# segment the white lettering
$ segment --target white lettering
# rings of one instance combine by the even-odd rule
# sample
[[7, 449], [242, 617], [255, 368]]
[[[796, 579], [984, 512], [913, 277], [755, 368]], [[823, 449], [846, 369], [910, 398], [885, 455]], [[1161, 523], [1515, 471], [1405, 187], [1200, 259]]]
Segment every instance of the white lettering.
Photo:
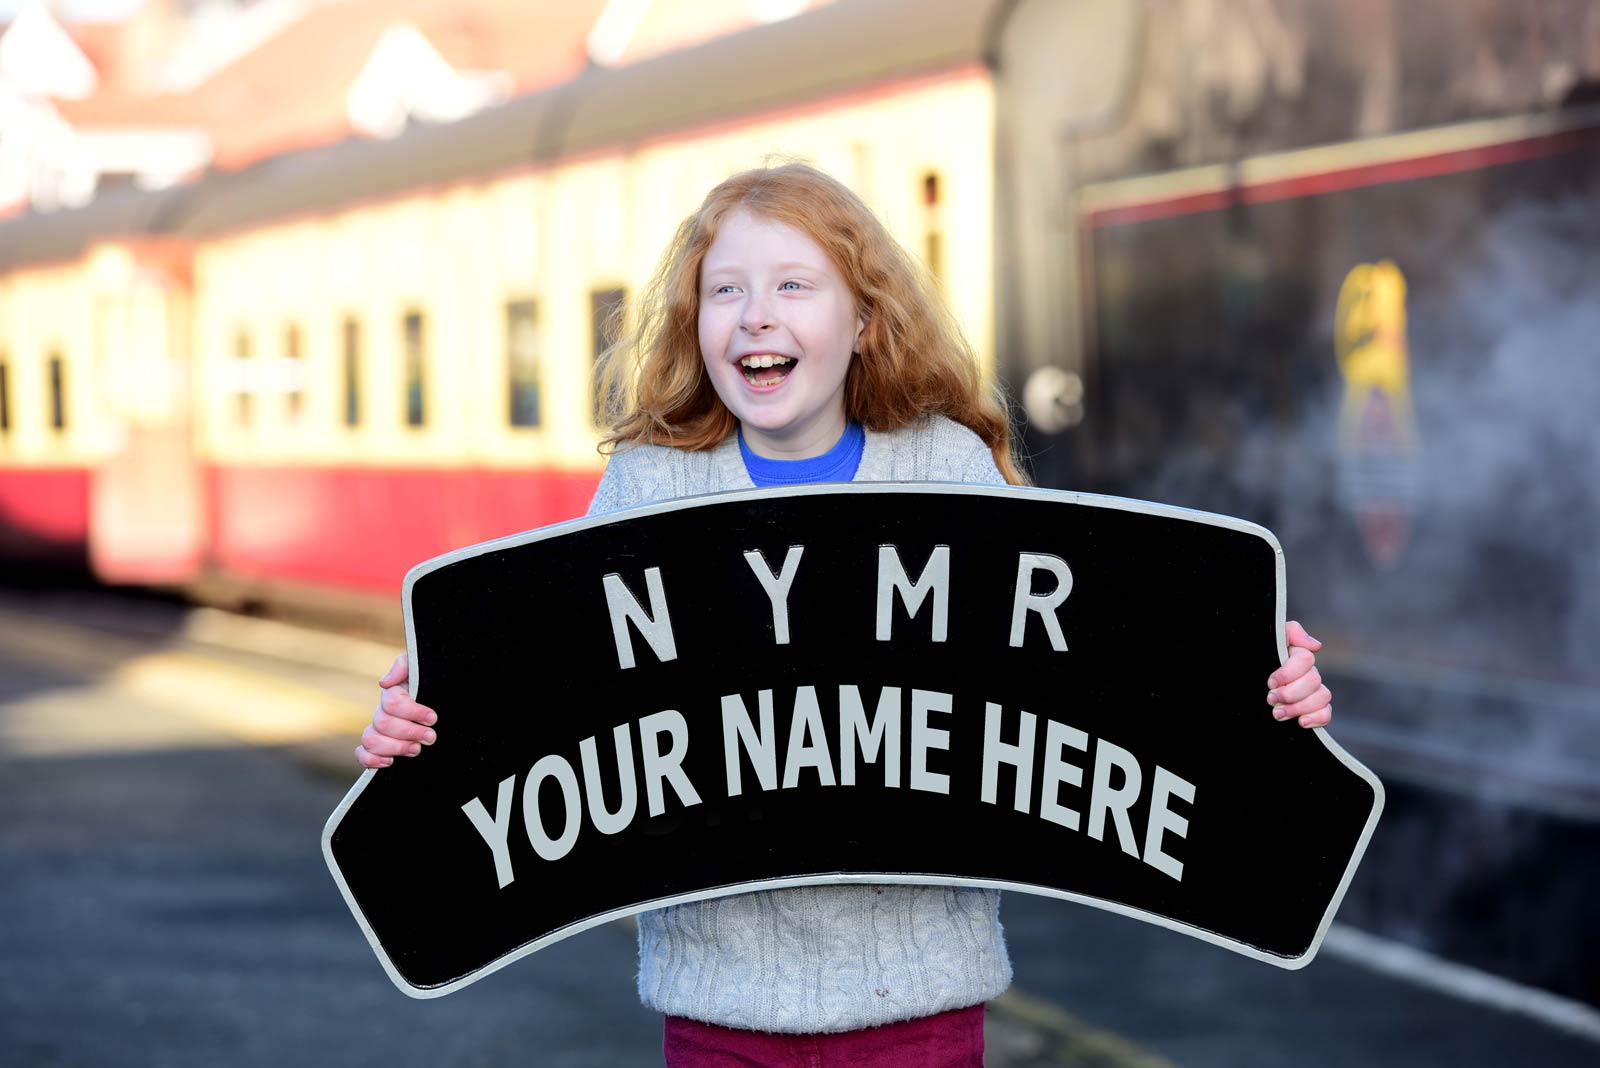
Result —
[[[581, 825], [581, 802], [577, 779], [569, 763], [561, 757], [553, 754], [542, 758], [534, 764], [524, 785], [522, 803], [526, 832], [530, 842], [540, 857], [547, 861], [559, 860], [569, 852], [577, 839]], [[549, 836], [542, 821], [539, 800], [540, 788], [544, 778], [555, 778], [563, 794], [565, 820], [560, 836], [553, 839]]]
[[951, 710], [951, 694], [913, 689], [912, 695], [911, 762], [909, 784], [912, 789], [949, 794], [949, 776], [943, 773], [929, 772], [926, 767], [928, 748], [949, 750], [949, 732], [941, 728], [929, 727], [928, 714], [931, 710], [948, 714]]
[[947, 634], [950, 552], [949, 545], [936, 545], [915, 585], [910, 581], [894, 545], [881, 545], [879, 552], [876, 621], [876, 638], [880, 641], [891, 640], [894, 595], [898, 593], [906, 608], [908, 617], [915, 618], [931, 590], [934, 597], [934, 616], [932, 626], [932, 641], [945, 642]]
[[[1073, 586], [1072, 575], [1066, 562], [1057, 556], [1047, 554], [1021, 553], [1019, 557], [1009, 643], [1011, 647], [1019, 648], [1023, 646], [1028, 612], [1038, 612], [1044, 624], [1052, 647], [1055, 651], [1067, 651], [1067, 645], [1055, 609], [1066, 600]], [[1058, 581], [1051, 592], [1043, 594], [1032, 594], [1032, 577], [1035, 570], [1049, 571]]]
[[499, 785], [497, 802], [494, 817], [488, 815], [482, 802], [476, 797], [460, 807], [491, 849], [495, 866], [498, 887], [503, 888], [514, 879], [507, 843], [514, 790], [515, 775], [503, 779]]
[[757, 550], [746, 551], [743, 555], [771, 601], [775, 641], [777, 645], [789, 644], [790, 640], [787, 600], [803, 551], [803, 546], [796, 545], [789, 548], [779, 575], [773, 576], [762, 553]]
[[620, 790], [619, 804], [616, 812], [608, 812], [605, 806], [603, 784], [598, 761], [596, 739], [592, 737], [584, 739], [579, 744], [583, 776], [584, 791], [592, 824], [603, 834], [614, 834], [626, 828], [636, 813], [636, 788], [631, 741], [628, 724], [624, 723], [615, 727], [613, 733]]
[[793, 788], [797, 785], [800, 771], [807, 767], [816, 769], [821, 786], [834, 786], [835, 780], [815, 688], [811, 686], [802, 686], [797, 689], [786, 755], [783, 789]]
[[858, 687], [841, 684], [839, 702], [841, 759], [840, 780], [843, 785], [855, 785], [856, 744], [859, 739], [863, 763], [875, 761], [881, 749], [883, 757], [884, 786], [896, 789], [900, 784], [900, 746], [901, 692], [899, 687], [883, 687], [870, 728]]
[[[1137, 859], [1140, 855], [1132, 829], [1128, 810], [1138, 797], [1142, 786], [1142, 772], [1132, 752], [1099, 738], [1096, 747], [1088, 834], [1097, 840], [1103, 840], [1105, 814], [1109, 811], [1113, 816], [1122, 850]], [[1109, 787], [1112, 767], [1120, 769], [1124, 778], [1121, 787], [1115, 790]]]
[[1086, 752], [1089, 739], [1085, 732], [1053, 720], [1048, 722], [1042, 772], [1040, 816], [1044, 819], [1075, 831], [1079, 829], [1080, 819], [1078, 812], [1058, 803], [1059, 788], [1062, 783], [1076, 787], [1082, 786], [1082, 769], [1063, 760], [1061, 754], [1063, 747], [1068, 746]]
[[[700, 803], [701, 799], [681, 767], [688, 745], [688, 729], [686, 720], [678, 711], [669, 709], [646, 716], [639, 721], [642, 765], [649, 813], [652, 818], [664, 812], [663, 781], [670, 782], [681, 804], [687, 807]], [[670, 735], [671, 743], [665, 754], [659, 750], [659, 736], [664, 733]]]
[[1161, 851], [1162, 832], [1170, 830], [1177, 837], [1186, 837], [1188, 819], [1170, 812], [1167, 806], [1169, 797], [1174, 795], [1192, 805], [1196, 792], [1193, 785], [1158, 765], [1155, 769], [1150, 812], [1145, 838], [1143, 861], [1177, 881], [1181, 881], [1183, 864]]
[[676, 659], [675, 643], [659, 568], [650, 567], [644, 572], [651, 605], [649, 613], [645, 611], [617, 573], [603, 576], [603, 584], [620, 668], [629, 669], [635, 666], [633, 646], [627, 623], [632, 622], [660, 661], [667, 662]]
[[984, 803], [996, 804], [999, 763], [1010, 763], [1016, 771], [1013, 803], [1016, 811], [1026, 813], [1030, 810], [1030, 802], [1036, 717], [1027, 711], [1021, 711], [1018, 741], [1014, 744], [1002, 742], [1000, 738], [1002, 707], [994, 702], [986, 702], [981, 791], [981, 798]]
[[738, 796], [742, 791], [740, 753], [741, 743], [764, 790], [774, 790], [777, 784], [777, 764], [773, 723], [773, 702], [771, 689], [765, 689], [758, 692], [759, 730], [753, 725], [741, 694], [725, 695], [721, 701], [723, 737], [728, 797]]

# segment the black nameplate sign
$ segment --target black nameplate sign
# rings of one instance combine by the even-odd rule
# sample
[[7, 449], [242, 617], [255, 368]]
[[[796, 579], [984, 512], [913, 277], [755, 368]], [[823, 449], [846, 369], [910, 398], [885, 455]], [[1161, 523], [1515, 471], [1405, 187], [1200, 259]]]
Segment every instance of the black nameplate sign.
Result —
[[424, 562], [406, 578], [405, 605], [414, 696], [439, 712], [439, 741], [418, 756], [363, 775], [329, 820], [322, 839], [330, 868], [391, 977], [410, 996], [438, 997], [565, 936], [651, 907], [757, 889], [815, 883], [944, 883], [1027, 891], [1111, 909], [1292, 969], [1312, 959], [1383, 806], [1380, 782], [1322, 732], [1272, 719], [1264, 682], [1285, 656], [1282, 552], [1270, 532], [1241, 520], [1126, 500], [1010, 487], [876, 483], [734, 493], [675, 501], [533, 531]]

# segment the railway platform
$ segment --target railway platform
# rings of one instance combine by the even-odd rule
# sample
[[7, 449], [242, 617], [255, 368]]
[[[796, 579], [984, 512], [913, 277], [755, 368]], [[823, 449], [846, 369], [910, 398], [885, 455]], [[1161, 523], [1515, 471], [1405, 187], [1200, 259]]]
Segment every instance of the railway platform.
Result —
[[[385, 643], [155, 601], [89, 594], [0, 593], [0, 869], [8, 872], [7, 916], [0, 924], [0, 1042], [9, 1064], [277, 1064], [292, 1056], [322, 1064], [471, 1063], [565, 1065], [659, 1063], [659, 1024], [633, 997], [633, 939], [627, 924], [610, 924], [557, 945], [439, 1002], [410, 1002], [386, 980], [329, 878], [317, 844], [323, 820], [359, 772], [350, 753], [393, 652]], [[1003, 910], [1017, 981], [988, 1014], [988, 1062], [993, 1068], [1301, 1065], [1589, 1065], [1600, 1057], [1600, 1013], [1339, 925], [1309, 968], [1288, 973], [1125, 918], [1028, 895], [1008, 893]]]

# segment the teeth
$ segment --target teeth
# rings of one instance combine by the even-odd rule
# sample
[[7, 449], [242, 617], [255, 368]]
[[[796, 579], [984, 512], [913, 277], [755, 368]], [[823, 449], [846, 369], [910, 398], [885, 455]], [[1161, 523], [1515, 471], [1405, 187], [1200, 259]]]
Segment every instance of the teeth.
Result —
[[793, 362], [791, 358], [783, 356], [770, 354], [744, 356], [740, 362], [742, 366], [752, 369], [765, 368], [786, 365]]

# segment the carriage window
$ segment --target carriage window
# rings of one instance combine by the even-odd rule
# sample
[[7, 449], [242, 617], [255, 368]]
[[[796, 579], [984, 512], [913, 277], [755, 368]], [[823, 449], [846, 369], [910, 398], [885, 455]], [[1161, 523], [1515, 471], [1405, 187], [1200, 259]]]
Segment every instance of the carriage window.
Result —
[[360, 419], [360, 323], [353, 317], [346, 317], [342, 324], [342, 361], [344, 396], [344, 424], [348, 427], [358, 426]]
[[5, 358], [0, 357], [0, 434], [8, 434], [11, 428], [9, 400], [8, 362]]
[[250, 335], [242, 329], [236, 332], [234, 340], [234, 352], [235, 388], [237, 389], [236, 410], [238, 422], [241, 427], [249, 426], [252, 418], [252, 391], [253, 385], [249, 371], [248, 361], [252, 354], [252, 345]]
[[[592, 387], [591, 395], [599, 399], [599, 360], [608, 347], [607, 329], [612, 313], [622, 305], [625, 299], [625, 290], [618, 288], [590, 291], [592, 340], [591, 345], [592, 364], [591, 369]], [[597, 407], [597, 412], [603, 412], [609, 409], [609, 404], [602, 404]]]
[[540, 424], [539, 366], [539, 335], [536, 302], [531, 300], [509, 301], [506, 306], [506, 350], [510, 425], [514, 427], [536, 427]]
[[925, 261], [929, 270], [936, 279], [943, 280], [941, 211], [940, 202], [940, 181], [937, 173], [929, 172], [923, 176], [923, 199], [925, 218]]
[[51, 428], [60, 432], [66, 428], [64, 361], [59, 352], [50, 356], [48, 363], [49, 369]]
[[301, 331], [297, 325], [292, 324], [286, 329], [284, 338], [286, 407], [288, 417], [291, 422], [298, 422], [304, 405], [304, 385], [302, 355]]
[[424, 366], [425, 362], [425, 323], [423, 314], [419, 311], [411, 311], [406, 314], [403, 321], [406, 412], [406, 425], [413, 427], [422, 427], [426, 423]]

